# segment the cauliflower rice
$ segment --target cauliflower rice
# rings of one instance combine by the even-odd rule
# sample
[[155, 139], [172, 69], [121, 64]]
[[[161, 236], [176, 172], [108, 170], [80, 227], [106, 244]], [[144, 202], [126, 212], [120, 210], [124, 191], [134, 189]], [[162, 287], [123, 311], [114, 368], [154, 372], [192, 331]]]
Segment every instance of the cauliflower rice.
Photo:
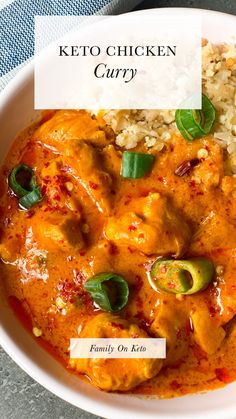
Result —
[[[229, 174], [236, 174], [236, 45], [225, 45], [217, 46], [203, 40], [202, 47], [202, 87], [203, 91], [209, 98], [215, 106], [217, 113], [216, 121], [214, 125], [214, 134], [215, 141], [225, 149], [227, 158], [227, 163], [226, 167]], [[174, 133], [180, 135], [175, 123], [175, 110], [106, 110], [104, 117], [108, 125], [112, 127], [117, 136], [116, 141], [117, 145], [129, 149], [136, 147], [139, 142], [144, 140], [146, 147], [161, 151], [165, 147], [165, 142], [169, 140]]]

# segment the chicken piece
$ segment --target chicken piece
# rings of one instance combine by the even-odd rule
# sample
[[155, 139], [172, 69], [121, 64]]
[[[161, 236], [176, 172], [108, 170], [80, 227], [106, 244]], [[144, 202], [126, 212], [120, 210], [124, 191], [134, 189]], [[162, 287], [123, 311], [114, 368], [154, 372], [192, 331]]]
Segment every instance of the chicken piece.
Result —
[[194, 328], [194, 337], [196, 341], [199, 345], [206, 353], [210, 354], [214, 354], [221, 345], [224, 339], [226, 334], [224, 330], [221, 326], [216, 326], [212, 321], [208, 309], [203, 307], [197, 307], [196, 311], [192, 313], [191, 316]]
[[72, 247], [76, 250], [81, 250], [85, 245], [81, 231], [80, 226], [80, 220], [77, 218], [70, 215], [61, 217], [60, 214], [55, 214], [45, 219], [40, 217], [39, 221], [33, 224], [33, 233], [36, 240], [42, 244], [42, 246], [48, 249], [52, 247], [55, 248], [55, 243], [62, 248], [65, 249]]
[[181, 330], [185, 330], [186, 326], [186, 322], [187, 316], [182, 302], [177, 302], [175, 297], [170, 301], [161, 301], [158, 305], [156, 309], [155, 315], [155, 319], [151, 326], [151, 332], [154, 334], [166, 339], [167, 347], [167, 357], [165, 362], [169, 365], [173, 365], [181, 358], [183, 358], [188, 348], [184, 339], [179, 339], [178, 337]]
[[176, 300], [174, 305], [172, 301], [162, 301], [158, 304], [155, 316], [155, 320], [153, 322], [151, 327], [152, 331], [156, 333], [160, 336], [166, 339], [169, 346], [175, 343], [176, 339], [176, 335], [178, 331], [185, 323], [186, 319], [186, 315], [182, 309], [182, 304], [177, 305]]
[[214, 317], [220, 320], [221, 325], [223, 325], [229, 321], [236, 313], [236, 302], [235, 277], [236, 251], [236, 225], [234, 220], [230, 220], [229, 216], [225, 217], [212, 211], [211, 211], [209, 215], [204, 219], [200, 225], [198, 230], [194, 236], [190, 246], [190, 252], [193, 254], [198, 254], [209, 255], [209, 258], [213, 260], [216, 268], [216, 279], [219, 291], [219, 295], [216, 294], [215, 299], [211, 304], [217, 309]]
[[116, 242], [134, 247], [146, 254], [151, 254], [181, 256], [188, 244], [190, 236], [190, 232], [188, 227], [184, 220], [180, 218], [170, 206], [165, 198], [161, 197], [159, 193], [151, 193], [147, 197], [138, 199], [135, 203], [135, 212], [127, 212], [120, 216], [110, 217], [107, 222], [104, 232], [107, 239]]
[[108, 215], [110, 211], [110, 188], [112, 180], [109, 174], [103, 171], [99, 154], [94, 147], [81, 140], [80, 142], [74, 142], [69, 145], [67, 149], [67, 156], [63, 159], [65, 163], [71, 167], [74, 177], [77, 178], [88, 194], [95, 203], [100, 212]]
[[129, 246], [129, 245], [134, 247], [146, 254], [151, 254], [156, 252], [158, 248], [160, 238], [157, 230], [154, 225], [149, 225], [133, 212], [128, 212], [123, 215], [119, 217], [110, 217], [107, 222], [105, 229], [105, 235], [107, 239], [116, 242]]
[[[64, 165], [69, 167], [73, 175], [81, 184], [95, 203], [100, 211], [107, 215], [110, 209], [110, 204], [109, 200], [111, 179], [110, 175], [102, 169], [99, 153], [93, 146], [106, 146], [112, 142], [111, 132], [105, 129], [101, 131], [98, 121], [92, 118], [90, 114], [84, 111], [74, 111], [57, 111], [54, 116], [38, 128], [35, 133], [35, 139], [46, 145], [51, 147], [61, 154], [61, 158], [56, 160], [57, 168], [61, 160]], [[50, 169], [55, 171], [55, 166]], [[43, 175], [46, 173], [44, 169]]]
[[105, 131], [101, 130], [97, 120], [92, 118], [88, 112], [79, 110], [60, 110], [54, 114], [54, 116], [40, 126], [36, 131], [34, 135], [35, 139], [51, 147], [55, 148], [62, 153], [65, 151], [65, 146], [73, 139], [82, 140], [88, 140], [92, 143], [101, 146], [107, 145], [112, 140], [106, 137]]
[[218, 248], [236, 248], [236, 225], [227, 218], [220, 215], [212, 211], [211, 211], [209, 215], [203, 220], [193, 239], [191, 243], [191, 252], [202, 253], [209, 253], [214, 250]]
[[[152, 223], [159, 231], [160, 249], [158, 253], [163, 254], [171, 254], [175, 256], [179, 256], [184, 253], [188, 245], [190, 239], [191, 233], [189, 228], [183, 217], [179, 214], [177, 210], [173, 208], [165, 197], [163, 197], [158, 193], [151, 193], [146, 197], [140, 199], [138, 204], [139, 208], [143, 208], [142, 213], [149, 223]], [[161, 252], [163, 247], [163, 253]]]
[[104, 161], [105, 165], [109, 167], [109, 171], [110, 171], [116, 175], [120, 173], [121, 172], [122, 152], [114, 147], [114, 145], [110, 144], [108, 146], [103, 149], [103, 153]]
[[[104, 359], [95, 358], [91, 359], [70, 359], [70, 367], [80, 373], [85, 374], [90, 378], [93, 384], [102, 389], [108, 391], [126, 391], [131, 389], [143, 382], [155, 376], [159, 372], [162, 367], [163, 361], [159, 359], [114, 359], [108, 358]], [[86, 324], [80, 335], [81, 338], [131, 338], [133, 337], [148, 338], [147, 333], [136, 325], [109, 313], [103, 313], [96, 316]]]
[[66, 208], [73, 212], [78, 216], [81, 212], [81, 205], [79, 199], [79, 195], [75, 187], [75, 183], [72, 177], [66, 176], [61, 170], [63, 166], [63, 162], [61, 157], [53, 160], [47, 165], [42, 168], [41, 173], [41, 182], [43, 186], [44, 190], [44, 194], [47, 200], [47, 202], [51, 208], [56, 208], [65, 210]]

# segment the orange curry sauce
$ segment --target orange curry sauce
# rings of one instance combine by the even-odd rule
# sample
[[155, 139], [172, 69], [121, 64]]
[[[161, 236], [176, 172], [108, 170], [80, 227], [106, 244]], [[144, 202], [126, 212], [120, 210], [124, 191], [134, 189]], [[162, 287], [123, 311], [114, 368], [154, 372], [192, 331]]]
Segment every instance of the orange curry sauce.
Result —
[[[115, 135], [101, 118], [95, 119], [84, 111], [59, 111], [45, 114], [41, 122], [28, 128], [17, 137], [1, 169], [0, 182], [0, 239], [1, 277], [10, 303], [20, 318], [24, 317], [30, 331], [36, 326], [42, 333], [38, 340], [43, 341], [68, 368], [90, 377], [91, 381], [105, 390], [128, 390], [135, 393], [170, 397], [217, 388], [236, 379], [236, 331], [234, 319], [236, 311], [236, 179], [225, 175], [223, 150], [209, 137], [188, 143], [181, 136], [174, 136], [161, 152], [146, 149], [144, 145], [139, 145], [135, 150], [155, 154], [155, 162], [149, 174], [138, 180], [123, 179], [120, 174], [122, 150], [115, 145]], [[91, 365], [83, 366], [69, 361], [69, 339], [95, 332], [100, 329], [100, 336], [124, 336], [119, 330], [128, 330], [131, 323], [136, 336], [166, 337], [167, 341], [167, 359], [157, 368], [149, 364], [149, 378], [141, 371], [144, 365], [125, 360], [125, 373], [116, 372], [117, 359], [101, 366], [111, 377], [111, 382], [106, 386], [93, 377]], [[157, 257], [166, 255], [186, 258], [203, 255], [213, 261], [216, 271], [214, 282], [205, 290], [189, 297], [154, 291], [149, 282], [150, 268]], [[117, 272], [129, 282], [130, 294], [128, 305], [115, 317], [96, 308], [82, 284], [90, 277], [101, 272]], [[43, 201], [26, 212], [19, 208], [18, 201], [8, 186], [8, 174], [18, 163], [25, 163], [34, 169], [43, 195]], [[198, 157], [200, 148], [207, 151], [197, 164], [182, 176], [177, 176], [174, 171], [184, 162]], [[97, 318], [103, 322], [103, 331], [96, 324]], [[85, 332], [87, 323], [91, 332]], [[112, 375], [117, 374], [115, 385]]]

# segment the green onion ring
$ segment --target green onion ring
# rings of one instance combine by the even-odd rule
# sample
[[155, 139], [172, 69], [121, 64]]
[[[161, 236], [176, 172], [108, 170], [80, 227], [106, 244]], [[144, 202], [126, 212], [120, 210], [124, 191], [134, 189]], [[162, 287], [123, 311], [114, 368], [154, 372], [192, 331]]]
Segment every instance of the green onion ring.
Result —
[[208, 97], [202, 94], [202, 110], [180, 109], [176, 110], [175, 119], [177, 127], [182, 135], [188, 142], [193, 140], [209, 134], [211, 132], [216, 116], [216, 112], [214, 107], [212, 103], [208, 98]]
[[126, 305], [128, 301], [129, 289], [127, 281], [121, 276], [114, 273], [101, 273], [94, 276], [85, 282], [84, 287], [86, 291], [90, 293], [91, 297], [98, 306], [105, 311], [112, 312], [117, 312], [123, 309]]
[[124, 151], [122, 157], [122, 165], [121, 174], [123, 178], [132, 178], [134, 179], [141, 178], [149, 172], [153, 163], [155, 159], [154, 155], [150, 154], [132, 152]]
[[[16, 196], [20, 198], [32, 191], [37, 185], [36, 184], [36, 179], [33, 172], [32, 168], [31, 168], [25, 164], [21, 164], [12, 169], [12, 170], [9, 177], [9, 185], [12, 190], [15, 194]], [[21, 179], [17, 179], [17, 177], [19, 178], [21, 175]]]
[[193, 294], [206, 289], [212, 280], [214, 275], [214, 267], [211, 261], [205, 258], [192, 258], [194, 259], [186, 260], [158, 259], [154, 264], [151, 271], [151, 285], [156, 289], [160, 289], [166, 292], [171, 293], [188, 295]]
[[20, 164], [11, 170], [9, 178], [9, 185], [12, 190], [19, 199], [19, 204], [22, 209], [28, 209], [38, 203], [42, 200], [42, 195], [39, 187], [37, 186], [36, 177], [32, 168], [25, 164]]
[[22, 209], [29, 209], [40, 202], [43, 198], [40, 189], [37, 187], [19, 199], [19, 204]]

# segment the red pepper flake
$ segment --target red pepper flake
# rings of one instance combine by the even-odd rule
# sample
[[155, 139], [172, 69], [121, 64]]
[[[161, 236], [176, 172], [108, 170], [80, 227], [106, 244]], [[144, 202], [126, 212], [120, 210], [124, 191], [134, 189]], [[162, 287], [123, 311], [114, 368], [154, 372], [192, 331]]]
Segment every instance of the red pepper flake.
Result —
[[210, 317], [214, 317], [216, 314], [218, 310], [214, 307], [212, 306], [209, 307]]
[[47, 185], [43, 185], [41, 189], [41, 192], [43, 196], [46, 194], [47, 187], [45, 186]]
[[121, 324], [113, 322], [111, 322], [111, 326], [116, 328], [120, 330], [123, 330], [124, 328], [125, 327]]
[[93, 189], [95, 190], [98, 189], [98, 184], [95, 183], [91, 181], [89, 181], [89, 186]]
[[196, 182], [194, 180], [190, 180], [189, 182], [189, 186], [193, 188], [197, 187], [196, 186]]
[[35, 213], [35, 211], [34, 210], [30, 210], [25, 213], [27, 219], [28, 218], [32, 218]]
[[234, 309], [232, 307], [228, 306], [226, 308], [229, 314], [230, 313], [234, 313]]
[[141, 238], [143, 239], [144, 238], [144, 234], [142, 233], [141, 232], [138, 236], [138, 238], [142, 239]]
[[174, 379], [171, 383], [171, 387], [173, 390], [177, 390], [181, 388], [181, 385], [175, 380]]
[[137, 230], [137, 227], [133, 225], [130, 225], [128, 228], [129, 231], [133, 231]]
[[135, 277], [136, 284], [135, 282], [135, 288], [136, 292], [139, 292], [143, 285], [143, 280], [141, 276], [137, 275]]
[[131, 254], [134, 253], [134, 249], [133, 249], [128, 246], [128, 249]]
[[66, 177], [63, 175], [57, 175], [57, 173], [54, 177], [55, 181], [58, 183], [63, 182], [61, 181], [66, 181]]
[[146, 197], [150, 194], [151, 190], [149, 189], [145, 189], [147, 190], [142, 190], [140, 194], [140, 197]]
[[119, 254], [119, 252], [118, 248], [114, 243], [110, 242], [109, 245], [109, 252], [111, 255], [115, 255]]
[[228, 383], [232, 381], [232, 380], [230, 376], [229, 372], [227, 368], [217, 368], [219, 369], [215, 369], [216, 378], [220, 381], [225, 382], [223, 383]]
[[59, 201], [61, 200], [61, 198], [59, 194], [57, 193], [55, 193], [52, 197], [54, 200]]
[[86, 253], [86, 251], [80, 251], [79, 254], [80, 256], [84, 256]]
[[144, 317], [143, 312], [139, 311], [135, 316], [138, 320], [140, 324], [140, 325], [144, 330], [148, 331], [149, 335], [151, 336], [150, 331], [149, 332], [148, 330], [151, 324], [149, 320], [148, 320]]
[[200, 160], [198, 158], [194, 158], [194, 159], [185, 161], [177, 167], [174, 173], [178, 176], [181, 177], [188, 173], [188, 172], [200, 163]]
[[137, 333], [135, 333], [130, 336], [133, 338], [139, 338], [139, 334]]
[[199, 190], [196, 194], [197, 196], [204, 195], [204, 192], [200, 191]]
[[71, 298], [74, 290], [73, 289], [73, 284], [68, 282], [68, 280], [66, 280], [64, 281], [59, 283], [57, 287], [58, 291], [59, 291], [59, 295], [65, 302], [70, 301]]
[[48, 184], [49, 183], [51, 179], [50, 180], [50, 176], [46, 175], [48, 176], [43, 177], [42, 179], [44, 183]]
[[126, 201], [125, 199], [124, 205], [128, 205], [131, 201], [132, 200], [132, 196], [129, 194], [126, 195]]
[[59, 292], [59, 296], [66, 302], [75, 303], [76, 299], [79, 298], [85, 305], [88, 304], [90, 309], [92, 306], [92, 301], [90, 298], [88, 293], [84, 290], [83, 285], [81, 277], [78, 282], [71, 282], [67, 279], [58, 283], [57, 288]]

